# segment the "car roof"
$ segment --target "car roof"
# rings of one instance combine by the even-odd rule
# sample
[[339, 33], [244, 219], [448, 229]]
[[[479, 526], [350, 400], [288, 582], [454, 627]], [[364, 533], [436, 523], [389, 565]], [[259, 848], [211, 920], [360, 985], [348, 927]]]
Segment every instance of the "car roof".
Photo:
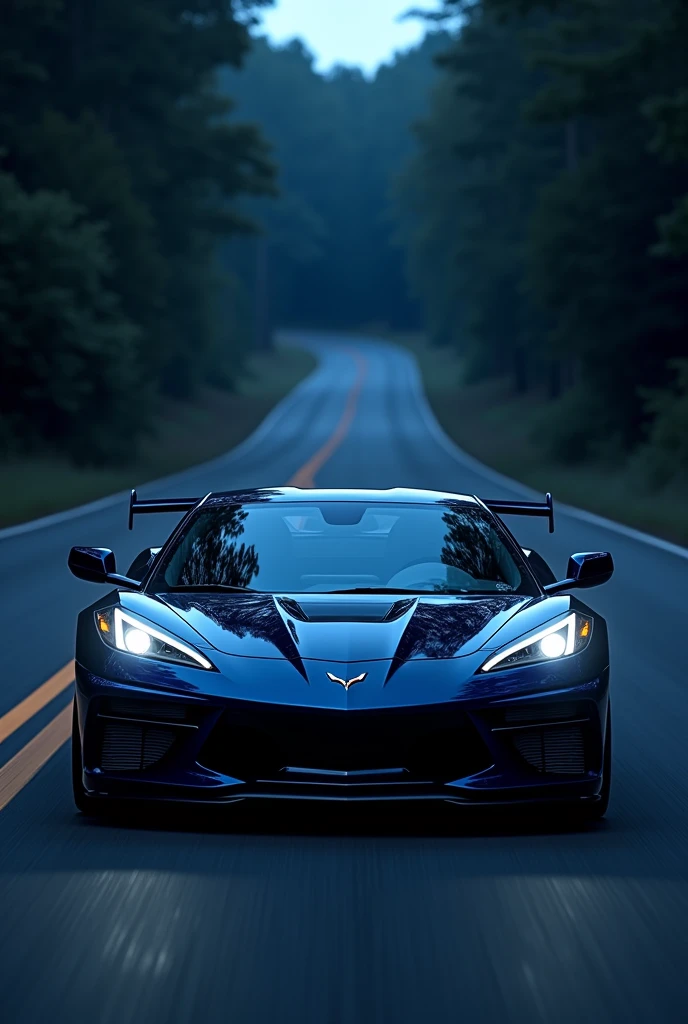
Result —
[[399, 487], [384, 489], [345, 489], [305, 488], [287, 486], [275, 488], [263, 488], [239, 491], [213, 492], [206, 498], [201, 507], [222, 505], [232, 503], [255, 504], [288, 502], [292, 503], [353, 502], [444, 505], [448, 502], [457, 503], [477, 507], [481, 504], [475, 496], [455, 493], [421, 489]]

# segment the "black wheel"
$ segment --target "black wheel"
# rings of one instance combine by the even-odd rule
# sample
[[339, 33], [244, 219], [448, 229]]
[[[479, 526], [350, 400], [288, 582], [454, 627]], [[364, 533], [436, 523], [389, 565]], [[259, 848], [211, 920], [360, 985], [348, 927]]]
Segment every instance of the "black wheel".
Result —
[[73, 705], [72, 742], [71, 750], [72, 754], [72, 781], [74, 801], [78, 810], [84, 815], [93, 816], [102, 813], [99, 800], [88, 795], [84, 788], [82, 778], [82, 767], [81, 742], [78, 724], [78, 711], [75, 697]]
[[604, 817], [608, 809], [610, 799], [612, 768], [612, 736], [611, 703], [608, 704], [602, 777], [603, 781], [598, 800], [584, 809], [583, 816], [585, 820], [598, 820]]

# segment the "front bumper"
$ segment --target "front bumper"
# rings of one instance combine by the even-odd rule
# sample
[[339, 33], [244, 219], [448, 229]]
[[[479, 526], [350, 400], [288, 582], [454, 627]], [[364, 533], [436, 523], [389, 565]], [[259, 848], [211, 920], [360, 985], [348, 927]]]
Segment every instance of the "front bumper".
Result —
[[206, 696], [183, 685], [181, 676], [162, 688], [98, 677], [77, 664], [76, 681], [82, 747], [83, 783], [88, 794], [104, 799], [215, 804], [261, 799], [349, 801], [444, 801], [473, 807], [560, 802], [594, 802], [600, 793], [608, 696], [608, 668], [588, 680], [552, 690], [534, 684], [533, 672], [523, 674], [522, 686], [511, 685], [505, 694], [472, 693], [462, 700], [412, 707], [347, 710], [317, 709], [239, 701], [215, 693]]

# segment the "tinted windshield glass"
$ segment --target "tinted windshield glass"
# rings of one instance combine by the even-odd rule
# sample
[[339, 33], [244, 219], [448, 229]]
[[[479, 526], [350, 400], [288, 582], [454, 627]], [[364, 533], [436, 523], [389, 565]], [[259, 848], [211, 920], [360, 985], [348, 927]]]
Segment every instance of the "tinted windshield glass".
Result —
[[537, 590], [508, 541], [497, 532], [489, 516], [478, 508], [463, 506], [370, 504], [357, 502], [326, 502], [319, 504], [228, 505], [200, 511], [172, 551], [167, 554], [149, 588], [158, 592], [170, 589], [204, 587], [248, 588], [275, 593], [327, 592], [385, 588], [397, 591], [472, 593], [497, 591], [536, 594]]

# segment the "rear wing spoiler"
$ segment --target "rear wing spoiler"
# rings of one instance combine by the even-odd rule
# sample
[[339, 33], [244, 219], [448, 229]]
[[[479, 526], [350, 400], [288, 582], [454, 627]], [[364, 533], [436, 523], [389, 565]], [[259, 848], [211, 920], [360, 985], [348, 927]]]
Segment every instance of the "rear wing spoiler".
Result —
[[[133, 529], [134, 516], [141, 514], [172, 513], [189, 512], [204, 499], [202, 498], [138, 499], [136, 490], [132, 489], [130, 497], [128, 522], [129, 530]], [[516, 515], [546, 517], [549, 522], [549, 532], [554, 533], [554, 514], [552, 494], [547, 492], [544, 503], [536, 502], [513, 502], [489, 499], [482, 499], [482, 503], [493, 512], [499, 515]]]
[[554, 533], [554, 514], [552, 494], [547, 492], [544, 503], [536, 502], [514, 502], [498, 500], [482, 499], [485, 506], [493, 512], [499, 515], [517, 515], [546, 517], [549, 521], [549, 532]]
[[134, 515], [145, 514], [187, 512], [194, 508], [204, 498], [143, 499], [138, 499], [136, 490], [132, 489], [130, 497], [128, 524], [129, 530], [133, 529]]

